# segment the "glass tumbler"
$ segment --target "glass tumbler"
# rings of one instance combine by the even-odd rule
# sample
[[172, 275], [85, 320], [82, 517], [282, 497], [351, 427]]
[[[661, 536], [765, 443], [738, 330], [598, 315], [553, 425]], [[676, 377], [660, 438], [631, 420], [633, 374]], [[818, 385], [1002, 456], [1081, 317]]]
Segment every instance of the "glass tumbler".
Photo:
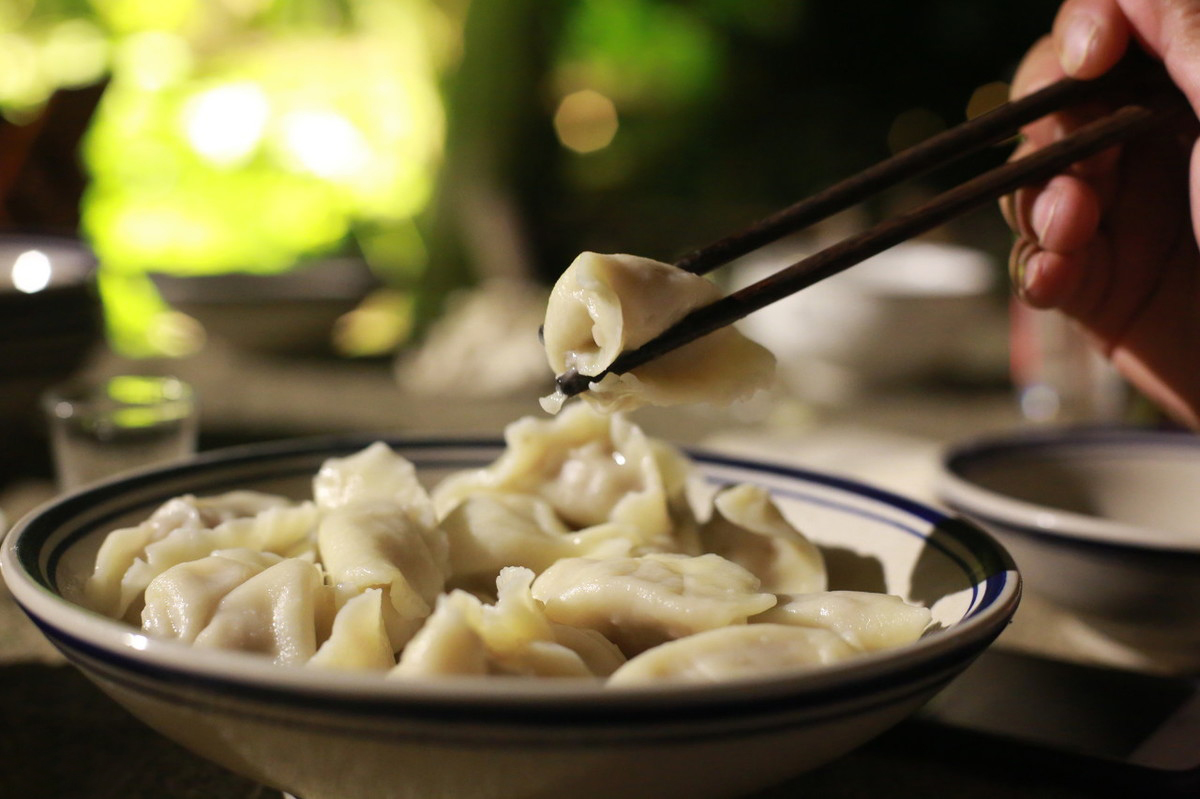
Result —
[[195, 452], [198, 426], [197, 408], [192, 388], [187, 383], [172, 377], [132, 375], [118, 375], [95, 382], [79, 382], [51, 389], [43, 396], [43, 406], [49, 427], [50, 442], [59, 490], [67, 491], [133, 469], [183, 458]]

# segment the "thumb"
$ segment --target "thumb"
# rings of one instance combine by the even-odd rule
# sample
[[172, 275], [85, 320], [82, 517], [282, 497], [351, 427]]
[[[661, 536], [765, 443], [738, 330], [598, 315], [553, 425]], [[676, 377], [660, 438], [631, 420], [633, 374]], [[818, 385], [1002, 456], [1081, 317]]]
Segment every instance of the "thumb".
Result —
[[1186, 96], [1194, 110], [1200, 112], [1200, 3], [1193, 0], [1071, 0], [1097, 4], [1116, 4], [1130, 31], [1142, 44], [1145, 50], [1163, 62], [1172, 80]]
[[1104, 74], [1122, 58], [1128, 46], [1131, 33], [1129, 21], [1118, 0], [1064, 0], [1055, 19], [1052, 36], [1057, 57], [1065, 74], [1078, 79], [1092, 79]]

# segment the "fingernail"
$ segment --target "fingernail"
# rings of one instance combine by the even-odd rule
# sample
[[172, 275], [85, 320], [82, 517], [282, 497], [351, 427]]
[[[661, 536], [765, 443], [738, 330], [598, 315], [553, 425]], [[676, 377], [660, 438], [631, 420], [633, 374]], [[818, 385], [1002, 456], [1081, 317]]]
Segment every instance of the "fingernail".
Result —
[[1041, 245], [1046, 245], [1048, 232], [1053, 224], [1060, 207], [1060, 192], [1049, 186], [1041, 193], [1035, 201], [1031, 211], [1031, 224], [1038, 241]]
[[1020, 296], [1028, 302], [1037, 288], [1043, 260], [1041, 250], [1035, 250], [1025, 259], [1022, 274], [1022, 280], [1019, 291]]
[[1021, 238], [1016, 241], [1011, 250], [1008, 267], [1010, 282], [1018, 297], [1023, 297], [1027, 259], [1034, 249], [1034, 245], [1026, 239]]
[[1094, 18], [1087, 14], [1079, 14], [1070, 19], [1066, 25], [1062, 37], [1062, 49], [1060, 55], [1061, 66], [1068, 75], [1074, 75], [1085, 63], [1094, 47], [1098, 34], [1098, 26]]
[[1015, 244], [1010, 254], [1009, 267], [1010, 280], [1016, 297], [1025, 302], [1030, 302], [1030, 292], [1036, 290], [1036, 285], [1039, 279], [1041, 268], [1041, 251], [1035, 242], [1021, 237]]

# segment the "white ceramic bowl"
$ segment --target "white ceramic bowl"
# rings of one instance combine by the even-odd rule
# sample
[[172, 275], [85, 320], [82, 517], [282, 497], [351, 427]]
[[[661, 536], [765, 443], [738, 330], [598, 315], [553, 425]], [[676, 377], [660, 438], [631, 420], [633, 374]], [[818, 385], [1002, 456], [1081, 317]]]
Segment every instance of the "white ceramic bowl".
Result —
[[[983, 348], [982, 333], [994, 327], [981, 321], [1004, 321], [992, 291], [997, 273], [988, 255], [975, 249], [935, 242], [914, 241], [902, 243], [850, 269], [748, 316], [738, 326], [777, 355], [781, 378], [790, 389], [809, 399], [835, 401], [849, 393], [950, 372], [961, 373]], [[748, 257], [732, 271], [735, 288], [759, 280], [812, 253], [813, 249], [786, 242]]]
[[1200, 472], [1200, 438], [1188, 433], [1127, 429], [1086, 428], [1024, 432], [974, 441], [949, 448], [943, 459], [937, 487], [938, 499], [995, 533], [1016, 560], [1030, 590], [1077, 614], [1085, 623], [1115, 641], [1148, 652], [1200, 660]]
[[[141, 472], [56, 500], [22, 520], [6, 538], [0, 563], [14, 596], [51, 641], [99, 687], [154, 728], [229, 769], [307, 799], [382, 799], [386, 797], [474, 799], [731, 797], [765, 787], [837, 757], [903, 719], [954, 677], [996, 637], [1016, 609], [1021, 583], [1005, 552], [981, 529], [915, 502], [838, 478], [720, 457], [696, 456], [711, 481], [751, 481], [770, 487], [783, 510], [827, 551], [832, 581], [848, 588], [885, 589], [931, 606], [937, 628], [914, 644], [840, 665], [718, 685], [613, 689], [571, 681], [469, 678], [419, 684], [277, 666], [256, 656], [193, 648], [148, 636], [68, 602], [59, 591], [82, 577], [81, 555], [112, 527], [144, 517], [163, 500], [182, 493], [210, 494], [243, 487], [305, 496], [321, 461], [362, 449], [364, 439], [323, 439], [246, 447], [201, 455], [191, 462]], [[499, 443], [397, 440], [390, 442], [430, 479], [493, 460], [501, 451]]]

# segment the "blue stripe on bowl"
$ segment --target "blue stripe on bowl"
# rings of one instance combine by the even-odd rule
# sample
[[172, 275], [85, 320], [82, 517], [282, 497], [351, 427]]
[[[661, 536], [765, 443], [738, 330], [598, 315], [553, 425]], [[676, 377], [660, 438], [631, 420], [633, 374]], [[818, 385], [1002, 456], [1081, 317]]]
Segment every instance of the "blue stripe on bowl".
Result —
[[[560, 702], [490, 701], [486, 704], [450, 703], [408, 694], [390, 696], [383, 692], [365, 698], [245, 683], [234, 679], [203, 675], [177, 675], [138, 660], [113, 653], [38, 624], [73, 664], [121, 687], [162, 701], [268, 723], [291, 724], [349, 735], [380, 736], [457, 743], [464, 742], [519, 746], [512, 732], [546, 731], [546, 745], [577, 746], [570, 734], [604, 737], [610, 742], [636, 746], [650, 739], [656, 742], [691, 741], [819, 724], [855, 717], [867, 711], [908, 701], [940, 687], [964, 668], [991, 643], [992, 637], [970, 642], [908, 668], [896, 669], [868, 679], [846, 679], [833, 688], [782, 690], [763, 696], [732, 696], [721, 702], [702, 695], [705, 690], [664, 691], [657, 686], [653, 699], [634, 693], [624, 698], [613, 692], [593, 693], [591, 702], [573, 696]], [[408, 732], [382, 726], [392, 724], [432, 725], [443, 733]], [[458, 729], [450, 736], [443, 730], [465, 724], [476, 729]], [[693, 698], [700, 701], [671, 701], [671, 695]], [[842, 663], [836, 669], [847, 672], [852, 664]]]
[[1130, 448], [1130, 444], [1141, 445], [1143, 454], [1148, 448], [1158, 451], [1174, 449], [1194, 452], [1200, 448], [1200, 438], [1191, 432], [1105, 426], [1080, 426], [1071, 428], [1051, 430], [1028, 430], [1018, 434], [979, 438], [954, 446], [948, 453], [948, 459], [989, 459], [1006, 452], [1018, 452], [1064, 446], [1090, 448], [1119, 444], [1127, 455], [1135, 455], [1140, 451]]

